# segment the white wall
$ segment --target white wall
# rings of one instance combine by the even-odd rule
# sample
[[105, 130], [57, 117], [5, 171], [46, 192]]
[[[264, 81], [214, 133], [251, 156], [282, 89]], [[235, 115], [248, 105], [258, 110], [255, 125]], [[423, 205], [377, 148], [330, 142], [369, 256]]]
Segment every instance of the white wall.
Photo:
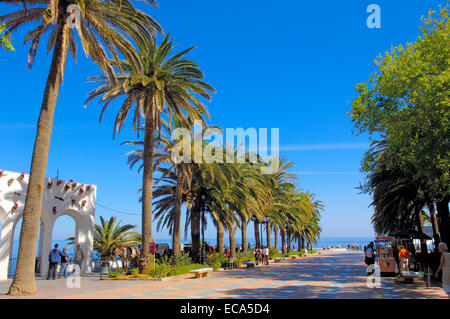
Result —
[[[52, 233], [54, 224], [57, 218], [63, 215], [69, 215], [75, 220], [76, 226], [76, 237], [78, 242], [83, 250], [85, 256], [81, 269], [82, 272], [90, 272], [92, 268], [91, 264], [93, 243], [93, 233], [95, 213], [96, 193], [96, 185], [91, 185], [91, 189], [87, 192], [86, 188], [87, 184], [72, 182], [63, 181], [57, 186], [58, 181], [55, 179], [46, 178], [43, 187], [44, 191], [42, 208], [41, 213], [40, 244], [37, 248], [37, 252], [40, 259], [40, 273], [46, 276], [48, 268], [48, 254], [51, 248]], [[0, 222], [2, 225], [1, 231], [0, 252], [0, 280], [7, 279], [9, 259], [11, 258], [13, 237], [13, 232], [20, 232], [20, 229], [13, 229], [23, 214], [24, 203], [28, 185], [29, 175], [25, 174], [22, 180], [20, 177], [21, 173], [1, 170], [2, 173], [0, 177]], [[76, 183], [75, 189], [71, 187], [66, 191], [64, 187], [66, 185], [72, 186]], [[12, 210], [17, 202], [17, 208], [15, 212]], [[54, 206], [56, 209], [56, 215], [53, 211]], [[48, 182], [53, 184], [48, 188]], [[76, 201], [72, 206], [72, 199]], [[86, 202], [82, 208], [82, 201]], [[84, 189], [80, 194], [80, 188]], [[13, 181], [8, 185], [9, 180]]]

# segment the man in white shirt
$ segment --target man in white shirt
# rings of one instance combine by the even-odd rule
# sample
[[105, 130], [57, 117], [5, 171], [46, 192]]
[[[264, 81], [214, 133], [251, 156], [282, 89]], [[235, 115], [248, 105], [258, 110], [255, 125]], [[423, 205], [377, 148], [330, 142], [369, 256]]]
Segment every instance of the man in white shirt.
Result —
[[264, 253], [266, 261], [266, 265], [269, 265], [269, 250], [267, 246], [264, 250]]

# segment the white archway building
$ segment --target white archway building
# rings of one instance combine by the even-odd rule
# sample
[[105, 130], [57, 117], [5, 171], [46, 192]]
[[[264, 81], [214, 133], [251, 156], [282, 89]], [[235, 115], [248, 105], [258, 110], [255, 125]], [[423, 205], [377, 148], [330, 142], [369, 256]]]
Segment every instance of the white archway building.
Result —
[[[51, 247], [53, 229], [56, 219], [63, 215], [70, 215], [75, 221], [76, 226], [75, 233], [75, 243], [80, 245], [84, 255], [81, 267], [81, 273], [92, 272], [92, 257], [96, 194], [96, 186], [47, 178], [43, 187], [44, 191], [42, 208], [38, 252], [40, 276], [46, 276], [48, 269], [48, 253], [54, 247]], [[0, 170], [0, 220], [1, 226], [0, 249], [0, 280], [7, 279], [12, 252], [14, 233], [21, 231], [16, 226], [23, 214], [24, 202], [28, 185], [29, 175], [22, 173]]]

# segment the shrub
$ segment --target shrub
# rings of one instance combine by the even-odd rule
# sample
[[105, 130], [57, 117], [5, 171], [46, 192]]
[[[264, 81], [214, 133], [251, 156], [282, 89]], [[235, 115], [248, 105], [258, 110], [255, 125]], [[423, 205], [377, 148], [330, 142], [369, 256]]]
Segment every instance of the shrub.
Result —
[[171, 264], [177, 266], [186, 266], [191, 264], [192, 262], [191, 258], [187, 255], [183, 253], [173, 257], [171, 261]]
[[148, 272], [150, 273], [148, 274], [154, 278], [162, 278], [167, 277], [171, 269], [171, 268], [169, 265], [162, 263], [161, 264], [157, 263], [152, 271]]
[[119, 269], [115, 270], [116, 271], [110, 270], [109, 273], [109, 277], [112, 278], [118, 278], [118, 277], [123, 275], [121, 270]]
[[240, 252], [236, 254], [236, 258], [234, 262], [235, 266], [238, 267], [244, 262], [249, 261], [255, 260], [254, 254], [252, 252], [248, 252], [244, 253], [242, 252]]
[[299, 256], [300, 254], [300, 252], [298, 251], [292, 251], [288, 253], [287, 254], [288, 257], [294, 255]]
[[215, 254], [207, 255], [206, 262], [207, 265], [215, 269], [220, 268], [226, 267], [228, 263], [226, 256], [222, 254], [218, 253], [213, 253]]
[[[271, 259], [279, 256], [277, 255], [280, 255], [280, 253], [278, 249], [274, 247], [270, 247], [269, 250], [269, 258]], [[278, 256], [275, 256], [276, 255]]]
[[168, 276], [174, 276], [178, 275], [185, 274], [189, 273], [191, 270], [203, 268], [205, 266], [201, 264], [190, 264], [188, 265], [174, 266], [170, 268], [170, 270], [168, 274]]
[[133, 268], [129, 271], [131, 273], [129, 274], [135, 276], [139, 274], [139, 268]]

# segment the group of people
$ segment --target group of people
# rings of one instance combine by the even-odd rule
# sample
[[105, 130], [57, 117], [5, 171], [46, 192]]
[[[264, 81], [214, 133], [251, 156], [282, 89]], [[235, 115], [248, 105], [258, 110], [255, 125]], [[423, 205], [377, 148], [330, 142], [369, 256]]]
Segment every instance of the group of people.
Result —
[[[60, 270], [58, 275], [58, 279], [64, 278], [68, 278], [68, 265], [72, 256], [67, 253], [67, 249], [65, 246], [62, 250], [58, 249], [59, 245], [55, 243], [54, 249], [51, 250], [48, 257], [49, 265], [47, 280], [55, 280], [56, 278], [57, 268], [60, 264]], [[83, 252], [79, 244], [78, 246], [77, 244], [76, 249], [74, 256], [74, 264], [76, 264], [81, 268], [81, 264], [84, 257]]]
[[263, 265], [269, 265], [269, 251], [268, 247], [261, 246], [263, 247], [260, 248], [256, 247], [254, 251], [255, 258], [256, 264], [257, 266], [260, 262]]
[[[440, 262], [439, 266], [435, 274], [435, 278], [438, 279], [439, 278], [439, 274], [442, 270], [442, 285], [445, 292], [450, 300], [450, 254], [448, 251], [448, 247], [446, 243], [442, 242], [438, 244], [438, 250], [441, 255]], [[399, 250], [397, 255], [399, 263], [399, 271], [409, 271], [410, 268], [409, 263], [410, 258], [412, 254], [402, 245]], [[373, 265], [375, 262], [376, 253], [373, 242], [370, 242], [368, 246], [364, 247], [365, 257], [365, 262], [367, 266]], [[368, 275], [372, 274], [373, 270], [368, 272]]]

